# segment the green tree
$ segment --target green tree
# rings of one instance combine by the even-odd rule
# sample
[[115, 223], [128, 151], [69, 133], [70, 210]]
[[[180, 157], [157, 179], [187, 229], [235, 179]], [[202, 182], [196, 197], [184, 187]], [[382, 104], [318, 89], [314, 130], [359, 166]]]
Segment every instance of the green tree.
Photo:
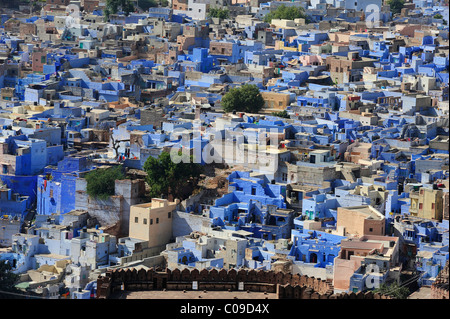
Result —
[[209, 16], [214, 18], [227, 19], [229, 16], [229, 11], [228, 9], [214, 8], [210, 8], [209, 12]]
[[240, 87], [236, 88], [231, 88], [223, 97], [221, 103], [225, 112], [239, 111], [243, 112], [254, 113], [258, 113], [263, 107], [265, 103], [263, 98], [257, 86], [252, 84], [245, 84]]
[[300, 18], [303, 18], [308, 21], [307, 17], [304, 11], [304, 8], [299, 6], [290, 6], [282, 5], [276, 8], [276, 10], [272, 11], [264, 17], [264, 21], [268, 23], [271, 23], [272, 19], [283, 19], [292, 20]]
[[[194, 163], [192, 155], [189, 159], [185, 158], [180, 163], [175, 163], [171, 158], [171, 154], [168, 152], [163, 152], [156, 158], [150, 156], [146, 161], [143, 168], [146, 173], [147, 173], [146, 180], [150, 188], [150, 197], [161, 197], [161, 195], [168, 197], [169, 195], [182, 200], [190, 196], [194, 187], [196, 186], [202, 170], [200, 164]], [[182, 155], [180, 151], [178, 155]]]
[[275, 116], [283, 118], [290, 118], [290, 117], [287, 111], [285, 110], [277, 112], [272, 112], [272, 115]]
[[134, 11], [134, 6], [131, 0], [106, 0], [106, 5], [104, 11], [105, 20], [106, 19], [108, 19], [111, 14], [115, 14], [121, 10], [123, 11], [126, 16], [128, 16], [130, 12]]
[[121, 165], [120, 166], [110, 167], [105, 169], [101, 168], [86, 174], [85, 178], [87, 182], [86, 192], [90, 196], [101, 199], [106, 199], [110, 196], [115, 194], [115, 180], [120, 180], [126, 178]]
[[434, 15], [433, 18], [436, 19], [441, 19], [444, 17], [442, 15], [438, 13], [439, 14]]
[[[2, 292], [16, 292], [15, 284], [17, 283], [19, 279], [19, 275], [16, 274], [12, 272], [12, 266], [5, 260], [0, 260], [0, 297], [2, 294]], [[5, 294], [5, 296], [9, 296], [7, 295]]]
[[137, 3], [140, 8], [145, 11], [149, 11], [147, 10], [152, 7], [157, 7], [158, 5], [157, 1], [155, 0], [138, 0], [138, 2]]
[[389, 285], [382, 283], [379, 288], [377, 288], [372, 292], [391, 296], [397, 299], [405, 299], [409, 296], [410, 292], [408, 288], [400, 286], [399, 286], [396, 282]]
[[405, 1], [403, 0], [387, 0], [386, 3], [386, 4], [390, 6], [390, 9], [393, 14], [397, 14], [401, 12], [401, 11], [404, 6]]

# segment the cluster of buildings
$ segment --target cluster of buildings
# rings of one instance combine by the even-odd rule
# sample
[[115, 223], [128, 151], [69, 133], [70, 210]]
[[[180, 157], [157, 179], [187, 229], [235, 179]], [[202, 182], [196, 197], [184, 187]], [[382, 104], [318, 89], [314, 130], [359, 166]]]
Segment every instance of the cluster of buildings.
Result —
[[[7, 2], [0, 12], [0, 261], [7, 261], [21, 277], [17, 288], [52, 298], [95, 298], [96, 278], [108, 269], [166, 267], [172, 269], [246, 269], [282, 271], [327, 280], [337, 293], [373, 290], [383, 283], [406, 285], [412, 289], [434, 286], [449, 259], [449, 56], [448, 0], [409, 0], [398, 15], [380, 0], [348, 1], [172, 0], [167, 7], [155, 7], [126, 14], [119, 12], [104, 18], [105, 0], [47, 0], [37, 12], [25, 1]], [[176, 148], [200, 155], [200, 165], [220, 171], [223, 177], [215, 187], [203, 186], [187, 199], [148, 198], [143, 167], [147, 159]], [[248, 83], [257, 86], [266, 104], [258, 114], [222, 111], [221, 98], [231, 89]], [[127, 178], [115, 181], [115, 194], [103, 200], [87, 195], [85, 174], [119, 164], [126, 168]], [[263, 17], [281, 5], [304, 7], [307, 19], [264, 21]], [[228, 18], [220, 19], [209, 16], [210, 9], [228, 9]], [[219, 176], [205, 176], [209, 181]]]

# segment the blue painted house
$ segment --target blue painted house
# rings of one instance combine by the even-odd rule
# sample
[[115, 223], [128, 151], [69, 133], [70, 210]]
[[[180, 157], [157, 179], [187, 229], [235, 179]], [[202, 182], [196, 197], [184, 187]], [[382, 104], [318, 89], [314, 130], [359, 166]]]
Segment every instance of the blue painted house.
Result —
[[237, 171], [230, 174], [228, 178], [229, 182], [229, 193], [216, 200], [214, 205], [210, 207], [210, 217], [214, 226], [220, 226], [227, 229], [238, 230], [245, 230], [253, 233], [254, 237], [267, 239], [286, 238], [290, 237], [290, 231], [293, 221], [293, 214], [291, 210], [286, 209], [285, 197], [286, 195], [286, 186], [275, 184], [271, 184], [263, 177], [250, 177], [250, 172], [239, 172]]
[[39, 175], [37, 178], [37, 213], [43, 215], [60, 214], [64, 214], [69, 212], [75, 208], [75, 193], [76, 179], [84, 174], [94, 168], [87, 157], [77, 157], [67, 156], [59, 162], [57, 168], [46, 168], [43, 175]]

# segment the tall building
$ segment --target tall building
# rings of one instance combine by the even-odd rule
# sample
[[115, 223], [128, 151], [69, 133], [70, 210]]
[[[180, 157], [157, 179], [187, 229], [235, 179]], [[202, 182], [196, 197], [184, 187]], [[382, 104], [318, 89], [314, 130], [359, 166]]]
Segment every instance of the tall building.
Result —
[[412, 190], [410, 193], [411, 204], [410, 209], [410, 215], [429, 219], [442, 220], [443, 214], [443, 191], [440, 189], [434, 189], [422, 187], [418, 191]]
[[156, 247], [168, 244], [172, 236], [172, 223], [174, 210], [176, 210], [179, 200], [174, 202], [170, 202], [166, 199], [153, 198], [151, 202], [137, 205], [130, 206], [130, 216], [129, 235], [130, 237], [149, 241], [149, 247]]

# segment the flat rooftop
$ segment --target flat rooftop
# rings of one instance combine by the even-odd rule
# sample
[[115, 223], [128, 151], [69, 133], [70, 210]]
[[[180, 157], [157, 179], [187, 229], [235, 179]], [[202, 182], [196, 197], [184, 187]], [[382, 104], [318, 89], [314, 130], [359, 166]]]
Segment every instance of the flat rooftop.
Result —
[[373, 208], [367, 205], [362, 206], [344, 207], [347, 210], [358, 211], [356, 212], [362, 213], [368, 216], [367, 218], [371, 219], [375, 219], [380, 220], [384, 218], [384, 216]]

